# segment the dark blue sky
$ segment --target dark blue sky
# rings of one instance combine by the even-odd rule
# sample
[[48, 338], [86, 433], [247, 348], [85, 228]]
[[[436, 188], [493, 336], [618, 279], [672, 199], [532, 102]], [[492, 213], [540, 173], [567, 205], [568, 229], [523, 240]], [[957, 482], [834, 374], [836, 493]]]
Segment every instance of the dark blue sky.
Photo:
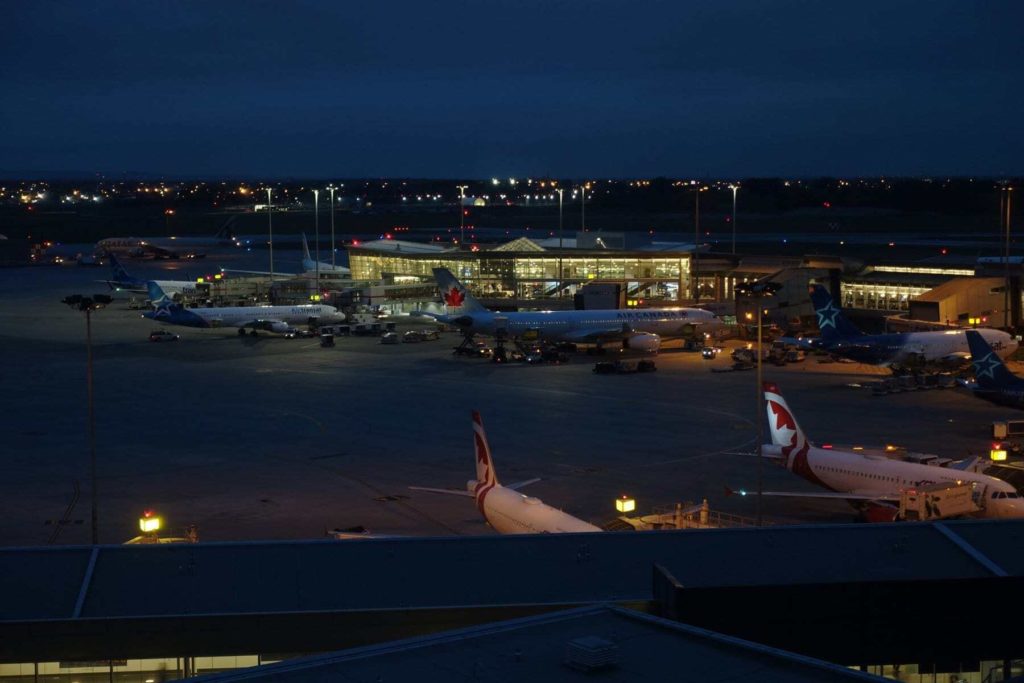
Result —
[[295, 2], [49, 2], [32, 0], [4, 4], [0, 41], [3, 99], [0, 109], [0, 170], [34, 172], [64, 170], [164, 173], [171, 175], [477, 177], [531, 175], [610, 177], [670, 176], [1024, 174], [1024, 140], [1020, 125], [1024, 104], [1024, 4], [1018, 0], [899, 2], [639, 1]]

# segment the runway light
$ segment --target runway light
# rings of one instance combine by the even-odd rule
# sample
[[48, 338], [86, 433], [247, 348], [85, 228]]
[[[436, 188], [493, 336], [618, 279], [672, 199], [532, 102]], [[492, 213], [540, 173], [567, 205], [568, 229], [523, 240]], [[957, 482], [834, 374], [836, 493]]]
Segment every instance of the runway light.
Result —
[[1007, 451], [1002, 448], [994, 448], [990, 450], [990, 460], [995, 461], [1005, 461], [1007, 458]]
[[139, 528], [144, 533], [155, 533], [161, 528], [161, 518], [155, 514], [154, 510], [145, 510], [143, 515], [139, 520]]
[[622, 513], [635, 511], [636, 503], [634, 499], [626, 495], [622, 495], [620, 498], [616, 499], [616, 510]]

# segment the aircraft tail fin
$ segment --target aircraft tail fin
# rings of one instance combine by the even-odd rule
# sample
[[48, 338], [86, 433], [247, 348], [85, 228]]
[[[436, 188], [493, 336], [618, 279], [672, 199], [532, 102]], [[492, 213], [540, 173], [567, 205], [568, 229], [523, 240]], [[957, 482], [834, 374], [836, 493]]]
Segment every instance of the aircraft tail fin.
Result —
[[444, 303], [449, 314], [455, 314], [488, 311], [449, 270], [445, 268], [434, 268], [433, 273]]
[[809, 448], [810, 443], [797, 422], [776, 384], [766, 381], [763, 385], [767, 416], [773, 445], [780, 446], [787, 465], [793, 461], [788, 455]]
[[1012, 374], [980, 333], [973, 330], [967, 330], [966, 335], [971, 355], [971, 360], [977, 383], [981, 389], [1001, 389], [1024, 386], [1024, 381]]
[[129, 275], [124, 267], [114, 254], [110, 253], [108, 257], [112, 273], [112, 281], [117, 282], [129, 282], [133, 280]]
[[478, 499], [484, 491], [499, 485], [494, 466], [491, 452], [479, 412], [473, 410], [472, 415], [473, 422], [476, 472], [476, 494]]
[[235, 240], [234, 225], [237, 220], [237, 215], [232, 215], [224, 221], [218, 231], [214, 236], [216, 239], [227, 240]]
[[312, 258], [310, 252], [306, 235], [302, 232], [303, 259], [305, 263], [307, 261], [312, 262]]
[[150, 301], [154, 306], [169, 305], [173, 303], [173, 298], [164, 291], [157, 282], [151, 280], [147, 282], [147, 289]]
[[836, 306], [831, 294], [820, 284], [811, 285], [810, 294], [817, 317], [818, 324], [822, 339], [826, 341], [862, 336], [863, 332], [845, 318], [840, 308]]

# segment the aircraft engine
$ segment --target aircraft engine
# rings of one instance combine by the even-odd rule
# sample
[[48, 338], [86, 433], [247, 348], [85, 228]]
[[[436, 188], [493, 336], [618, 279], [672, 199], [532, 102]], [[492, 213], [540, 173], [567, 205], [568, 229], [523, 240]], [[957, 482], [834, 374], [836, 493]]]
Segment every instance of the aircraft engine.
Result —
[[628, 348], [636, 350], [651, 352], [656, 352], [660, 349], [661, 339], [657, 334], [638, 334], [631, 337], [627, 338], [624, 344], [624, 348]]
[[281, 322], [273, 322], [269, 324], [269, 330], [276, 333], [283, 333], [287, 331], [290, 327], [287, 323]]

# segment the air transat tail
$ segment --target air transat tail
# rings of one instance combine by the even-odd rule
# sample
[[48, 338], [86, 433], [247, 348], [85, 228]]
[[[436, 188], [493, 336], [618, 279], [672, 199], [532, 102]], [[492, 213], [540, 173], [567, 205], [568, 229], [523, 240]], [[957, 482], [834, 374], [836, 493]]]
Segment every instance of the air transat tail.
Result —
[[130, 283], [135, 281], [129, 274], [113, 253], [108, 256], [112, 274], [112, 281], [119, 283]]
[[173, 299], [154, 281], [147, 281], [147, 289], [150, 300], [153, 305], [157, 305], [165, 303], [172, 303]]
[[303, 232], [302, 235], [303, 257], [304, 262], [312, 262], [313, 260], [311, 256], [306, 235]]
[[472, 296], [463, 284], [459, 282], [453, 274], [446, 268], [434, 268], [433, 273], [445, 305], [449, 314], [459, 314], [475, 312], [483, 312], [488, 310], [476, 299]]
[[980, 333], [970, 329], [966, 334], [971, 356], [971, 360], [978, 386], [983, 390], [1018, 389], [1024, 388], [1024, 380], [1012, 374]]
[[863, 332], [845, 318], [840, 309], [836, 306], [830, 293], [821, 284], [815, 284], [810, 287], [811, 300], [816, 312], [821, 337], [825, 342], [862, 336]]
[[765, 382], [763, 386], [767, 417], [773, 445], [781, 447], [787, 467], [791, 464], [790, 454], [807, 449], [811, 445], [781, 394], [777, 385], [771, 382]]

